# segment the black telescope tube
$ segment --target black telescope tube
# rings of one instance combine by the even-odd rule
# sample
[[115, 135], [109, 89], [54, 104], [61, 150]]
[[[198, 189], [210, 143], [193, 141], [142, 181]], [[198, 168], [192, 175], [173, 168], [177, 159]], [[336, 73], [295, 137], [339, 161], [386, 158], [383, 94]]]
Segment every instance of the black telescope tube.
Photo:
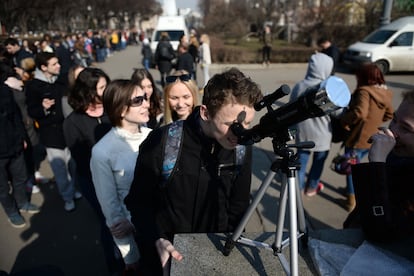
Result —
[[258, 142], [264, 138], [269, 137], [274, 137], [277, 133], [290, 126], [306, 119], [325, 115], [334, 109], [336, 109], [329, 99], [325, 90], [319, 90], [315, 88], [314, 90], [300, 97], [296, 100], [266, 114], [261, 118], [259, 124], [249, 129], [242, 131], [238, 130], [236, 135], [239, 139], [239, 144], [248, 145]]
[[272, 104], [278, 99], [283, 97], [289, 94], [290, 92], [291, 91], [289, 86], [285, 84], [284, 84], [281, 86], [272, 93], [268, 95], [264, 96], [262, 100], [254, 104], [254, 108], [256, 111], [260, 111], [262, 109], [266, 106], [268, 106]]
[[326, 115], [334, 111], [347, 106], [350, 100], [350, 92], [348, 87], [342, 79], [335, 76], [331, 76], [319, 85], [307, 89], [304, 94], [294, 101], [282, 106], [275, 110], [271, 110], [261, 118], [259, 123], [250, 129], [244, 129], [242, 125], [238, 123], [232, 124], [231, 129], [238, 139], [238, 143], [242, 145], [250, 145], [259, 141], [266, 137], [275, 137], [290, 126], [307, 119]]

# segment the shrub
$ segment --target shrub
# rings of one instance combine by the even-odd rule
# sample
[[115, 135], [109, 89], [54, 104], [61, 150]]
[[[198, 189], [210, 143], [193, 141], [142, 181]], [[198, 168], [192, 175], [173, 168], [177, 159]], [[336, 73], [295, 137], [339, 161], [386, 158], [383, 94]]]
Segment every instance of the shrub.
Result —
[[[262, 49], [255, 48], [255, 49], [231, 46], [227, 45], [223, 45], [217, 46], [218, 45], [211, 46], [212, 59], [214, 63], [262, 63]], [[310, 56], [314, 53], [315, 49], [308, 47], [285, 47], [273, 47], [270, 58], [272, 63], [298, 63], [307, 62]]]

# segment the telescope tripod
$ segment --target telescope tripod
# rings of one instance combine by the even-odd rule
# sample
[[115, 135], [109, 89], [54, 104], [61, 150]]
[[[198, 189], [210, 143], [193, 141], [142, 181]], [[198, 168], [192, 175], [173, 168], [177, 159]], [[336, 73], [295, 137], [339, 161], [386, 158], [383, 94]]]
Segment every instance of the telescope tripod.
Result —
[[[278, 153], [283, 158], [278, 158], [272, 163], [271, 168], [252, 201], [243, 217], [231, 237], [227, 238], [223, 251], [224, 256], [228, 256], [236, 243], [272, 250], [274, 254], [278, 257], [286, 274], [296, 276], [298, 275], [298, 239], [303, 238], [306, 245], [307, 239], [307, 232], [303, 205], [299, 188], [296, 184], [296, 171], [301, 167], [297, 161], [292, 149], [286, 147]], [[278, 219], [276, 227], [275, 242], [271, 245], [261, 242], [241, 237], [243, 231], [251, 216], [264, 195], [269, 185], [279, 169], [282, 171], [282, 184], [279, 202]], [[289, 201], [289, 214], [290, 222], [289, 233], [289, 237], [282, 241], [287, 201]], [[290, 266], [282, 250], [290, 244]], [[305, 146], [295, 145], [289, 145], [292, 147], [314, 147], [313, 142], [305, 142]], [[299, 231], [296, 223], [299, 222]]]

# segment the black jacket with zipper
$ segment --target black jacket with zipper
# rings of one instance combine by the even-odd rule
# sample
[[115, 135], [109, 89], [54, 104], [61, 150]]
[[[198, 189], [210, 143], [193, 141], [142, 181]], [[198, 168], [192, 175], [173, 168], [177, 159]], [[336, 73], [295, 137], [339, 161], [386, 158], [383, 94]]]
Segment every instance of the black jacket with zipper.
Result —
[[[63, 83], [59, 79], [53, 82], [48, 82], [37, 70], [35, 78], [27, 83], [26, 90], [26, 100], [29, 116], [38, 122], [40, 140], [42, 144], [49, 148], [53, 148], [64, 149], [66, 146], [63, 130], [63, 125], [64, 117], [62, 109], [62, 101], [63, 93], [66, 88]], [[49, 110], [45, 111], [42, 105], [43, 98], [50, 98], [55, 100], [55, 103]]]
[[252, 153], [251, 146], [247, 146], [242, 167], [236, 172], [234, 165], [219, 171], [219, 164], [235, 164], [235, 150], [226, 150], [214, 140], [205, 136], [201, 131], [199, 123], [200, 117], [198, 107], [189, 117], [184, 123], [181, 147], [181, 152], [178, 157], [173, 171], [166, 183], [163, 183], [161, 175], [163, 162], [166, 126], [152, 131], [146, 140], [141, 144], [136, 166], [134, 179], [128, 195], [125, 199], [126, 205], [131, 214], [131, 219], [137, 231], [137, 242], [144, 259], [148, 246], [152, 247], [158, 238], [167, 238], [171, 240], [175, 233], [209, 233], [230, 232], [235, 229], [249, 204], [251, 181], [251, 163]]

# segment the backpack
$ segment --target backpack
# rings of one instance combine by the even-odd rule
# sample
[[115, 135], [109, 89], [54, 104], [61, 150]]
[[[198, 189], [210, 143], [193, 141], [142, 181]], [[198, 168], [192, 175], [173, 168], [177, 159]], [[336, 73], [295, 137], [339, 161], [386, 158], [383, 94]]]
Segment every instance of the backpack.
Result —
[[160, 46], [160, 50], [159, 48], [160, 52], [159, 50], [160, 58], [161, 58], [165, 60], [171, 60], [173, 57], [169, 50], [169, 49], [168, 45], [164, 44], [163, 44], [161, 45]]
[[[183, 135], [182, 136], [184, 120], [177, 120], [170, 124], [168, 127], [166, 135], [167, 135], [165, 143], [163, 163], [161, 177], [162, 175], [162, 182], [161, 186], [165, 186], [174, 170], [177, 158], [181, 152], [182, 139]], [[236, 166], [236, 176], [240, 171], [240, 169], [244, 161], [246, 147], [243, 145], [237, 145], [235, 152], [235, 164], [230, 166]], [[218, 169], [218, 173], [220, 176], [220, 170], [223, 169], [223, 166], [229, 166], [226, 164], [224, 165], [219, 165]]]

